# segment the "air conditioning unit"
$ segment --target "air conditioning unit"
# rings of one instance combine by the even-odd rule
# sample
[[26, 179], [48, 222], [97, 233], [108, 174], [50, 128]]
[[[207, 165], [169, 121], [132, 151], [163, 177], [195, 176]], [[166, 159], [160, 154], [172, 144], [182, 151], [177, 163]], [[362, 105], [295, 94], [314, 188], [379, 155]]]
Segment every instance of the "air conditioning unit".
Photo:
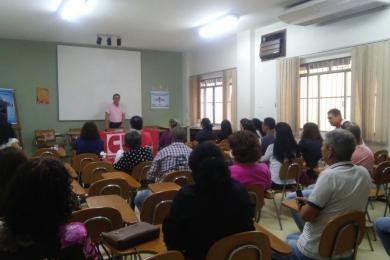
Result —
[[327, 22], [338, 19], [355, 14], [360, 13], [376, 8], [390, 4], [390, 0], [312, 0], [310, 1], [302, 1], [303, 3], [299, 4], [287, 9], [283, 14], [279, 16], [279, 19], [289, 24], [302, 25], [304, 26], [314, 24]]

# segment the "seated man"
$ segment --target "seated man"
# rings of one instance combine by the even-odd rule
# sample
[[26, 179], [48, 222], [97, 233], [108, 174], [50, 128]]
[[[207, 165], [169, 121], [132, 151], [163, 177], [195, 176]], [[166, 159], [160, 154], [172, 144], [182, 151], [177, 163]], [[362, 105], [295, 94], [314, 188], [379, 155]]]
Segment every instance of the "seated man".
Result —
[[[186, 139], [186, 130], [180, 127], [176, 127], [172, 129], [172, 143], [168, 146], [159, 151], [153, 161], [150, 169], [147, 174], [147, 183], [161, 182], [164, 177], [168, 174], [175, 171], [184, 170], [190, 170], [188, 163], [189, 156], [192, 151], [192, 149], [185, 145]], [[149, 194], [150, 194], [150, 190], [142, 190], [137, 193], [135, 200], [135, 205], [140, 209], [142, 203]]]
[[[337, 129], [326, 134], [325, 140], [322, 149], [323, 160], [330, 166], [322, 172], [312, 192], [308, 198], [296, 198], [305, 204], [299, 208], [299, 213], [302, 218], [306, 222], [302, 234], [292, 234], [287, 237], [287, 241], [292, 248], [292, 259], [319, 259], [319, 242], [324, 228], [331, 219], [340, 214], [355, 211], [359, 211], [364, 212], [367, 204], [370, 179], [368, 171], [364, 167], [353, 165], [350, 160], [355, 148], [355, 137], [349, 132], [342, 129]], [[276, 259], [284, 259], [284, 256], [275, 254]], [[338, 257], [349, 257], [350, 255], [346, 254]]]

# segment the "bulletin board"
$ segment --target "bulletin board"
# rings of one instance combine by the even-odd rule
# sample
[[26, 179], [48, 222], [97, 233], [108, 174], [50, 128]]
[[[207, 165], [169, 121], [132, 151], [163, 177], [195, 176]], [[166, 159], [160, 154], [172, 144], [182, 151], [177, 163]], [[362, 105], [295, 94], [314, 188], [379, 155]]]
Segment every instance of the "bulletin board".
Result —
[[15, 92], [13, 89], [1, 88], [0, 89], [0, 107], [4, 108], [5, 107], [6, 107], [7, 115], [7, 121], [15, 127], [17, 128], [20, 127], [18, 113], [17, 107], [16, 105]]

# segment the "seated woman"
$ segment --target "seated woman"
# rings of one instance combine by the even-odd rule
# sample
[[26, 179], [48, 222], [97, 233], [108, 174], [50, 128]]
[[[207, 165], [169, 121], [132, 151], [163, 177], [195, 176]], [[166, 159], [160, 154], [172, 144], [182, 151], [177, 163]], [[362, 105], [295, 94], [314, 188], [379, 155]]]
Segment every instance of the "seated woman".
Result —
[[208, 118], [204, 118], [201, 120], [201, 124], [202, 130], [201, 130], [197, 133], [195, 137], [195, 141], [199, 144], [200, 144], [207, 141], [216, 143], [217, 138], [214, 134], [212, 130], [213, 126]]
[[164, 221], [163, 226], [164, 240], [168, 250], [177, 250], [181, 251], [190, 259], [204, 259], [209, 249], [215, 241], [236, 233], [254, 230], [253, 218], [254, 211], [254, 207], [245, 188], [231, 178], [220, 149], [215, 144], [205, 143], [197, 146], [190, 155], [189, 164], [191, 169], [195, 184], [186, 186], [179, 191], [174, 199], [169, 216]]
[[314, 123], [309, 122], [309, 123], [304, 124], [300, 142], [298, 143], [298, 147], [299, 151], [302, 155], [306, 163], [307, 171], [303, 174], [301, 179], [301, 183], [305, 185], [309, 185], [315, 183], [317, 176], [314, 172], [313, 168], [317, 167], [318, 163], [322, 156], [321, 151], [322, 144], [323, 140], [320, 133], [318, 126]]
[[141, 147], [141, 134], [137, 130], [133, 130], [125, 135], [125, 144], [127, 151], [121, 155], [120, 159], [116, 161], [113, 165], [114, 168], [118, 170], [128, 172], [126, 173], [131, 173], [135, 166], [144, 161], [153, 161], [152, 148], [149, 146]]
[[13, 147], [21, 149], [19, 141], [16, 137], [16, 136], [12, 127], [8, 122], [1, 122], [0, 125], [0, 150], [9, 147]]
[[260, 145], [257, 141], [257, 137], [251, 132], [247, 131], [240, 131], [233, 134], [229, 139], [230, 145], [234, 159], [234, 165], [229, 167], [231, 173], [231, 177], [242, 184], [253, 184], [261, 186], [265, 190], [271, 187], [271, 174], [266, 164], [257, 162], [261, 156], [261, 149]]
[[68, 174], [62, 163], [54, 159], [46, 158], [39, 158], [30, 160], [22, 165], [17, 171], [7, 187], [5, 198], [0, 206], [3, 210], [3, 223], [0, 224], [0, 259], [33, 259], [56, 258], [60, 255], [61, 250], [73, 245], [80, 245], [83, 249], [85, 259], [97, 259], [97, 255], [94, 247], [89, 240], [85, 226], [80, 223], [68, 223], [68, 219], [71, 214], [71, 179]]
[[103, 147], [103, 142], [100, 138], [96, 124], [93, 122], [87, 122], [82, 126], [80, 137], [76, 140], [75, 145], [76, 154], [89, 153], [100, 154], [100, 152], [104, 150]]
[[256, 118], [253, 118], [252, 121], [256, 131], [258, 137], [263, 138], [266, 134], [263, 130], [263, 123], [260, 119]]
[[218, 134], [218, 143], [219, 143], [224, 140], [227, 140], [232, 133], [233, 133], [231, 124], [229, 120], [223, 120], [221, 123], [221, 130]]
[[167, 146], [171, 144], [171, 130], [177, 126], [178, 126], [178, 122], [174, 119], [170, 119], [169, 122], [169, 124], [170, 128], [166, 130], [166, 131], [162, 133], [159, 139], [159, 148], [160, 150]]
[[291, 160], [299, 156], [298, 146], [294, 138], [292, 131], [290, 127], [287, 123], [281, 122], [275, 125], [276, 138], [274, 144], [269, 145], [264, 155], [261, 159], [262, 162], [269, 162], [269, 167], [270, 167], [272, 183], [271, 188], [274, 189], [282, 189], [284, 184], [287, 184], [286, 188], [290, 188], [296, 183], [294, 179], [287, 180], [283, 181], [279, 178], [279, 172], [283, 162], [286, 160]]
[[257, 132], [254, 124], [253, 121], [246, 118], [244, 118], [240, 120], [240, 129], [243, 130], [249, 131], [255, 134], [258, 139], [259, 144], [261, 145], [261, 136], [259, 136]]

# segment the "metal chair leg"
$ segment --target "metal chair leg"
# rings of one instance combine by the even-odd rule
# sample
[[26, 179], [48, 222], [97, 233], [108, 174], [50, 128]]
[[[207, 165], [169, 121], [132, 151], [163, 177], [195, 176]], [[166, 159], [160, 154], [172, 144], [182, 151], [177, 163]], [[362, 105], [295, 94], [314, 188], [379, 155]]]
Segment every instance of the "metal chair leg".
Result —
[[366, 231], [366, 236], [368, 240], [371, 251], [374, 251], [371, 240], [367, 229]]
[[272, 198], [273, 202], [277, 217], [280, 227], [281, 230], [283, 230], [280, 216], [280, 213], [277, 206], [276, 202], [275, 197]]

